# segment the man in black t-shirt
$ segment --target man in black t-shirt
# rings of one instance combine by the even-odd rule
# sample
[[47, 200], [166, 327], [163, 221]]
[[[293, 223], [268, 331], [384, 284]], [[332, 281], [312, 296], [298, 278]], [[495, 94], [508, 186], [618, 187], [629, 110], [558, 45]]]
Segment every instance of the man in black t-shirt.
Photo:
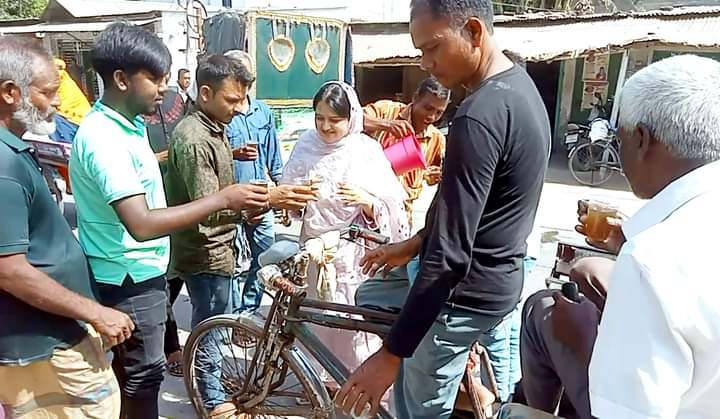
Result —
[[[165, 187], [165, 177], [167, 172], [169, 143], [172, 132], [186, 114], [188, 109], [182, 95], [173, 89], [168, 89], [163, 95], [162, 103], [156, 106], [156, 112], [152, 114], [142, 115], [147, 125], [147, 134], [151, 149], [155, 154], [159, 164]], [[164, 350], [167, 362], [167, 371], [171, 376], [182, 377], [182, 349], [179, 338], [177, 324], [173, 310], [173, 306], [183, 288], [183, 282], [175, 272], [168, 271], [167, 276], [168, 285], [167, 290], [167, 319], [165, 323], [165, 329]], [[185, 73], [179, 72], [179, 80], [185, 80]]]
[[147, 134], [150, 145], [157, 158], [164, 176], [166, 170], [168, 154], [169, 140], [175, 127], [186, 114], [186, 108], [181, 95], [174, 91], [169, 89], [164, 93], [162, 103], [157, 106], [155, 114], [142, 115], [147, 125]]
[[338, 393], [337, 400], [346, 412], [354, 407], [357, 414], [370, 402], [373, 415], [385, 391], [394, 382], [398, 418], [448, 418], [451, 414], [471, 345], [484, 333], [496, 326], [519, 303], [523, 282], [523, 258], [526, 252], [526, 239], [531, 231], [542, 188], [550, 150], [550, 127], [544, 104], [533, 82], [524, 70], [511, 62], [493, 40], [493, 6], [489, 0], [412, 0], [410, 29], [414, 45], [423, 52], [422, 65], [446, 87], [465, 87], [469, 94], [457, 110], [448, 136], [446, 158], [439, 190], [428, 214], [425, 230], [407, 241], [382, 248], [366, 256], [366, 270], [374, 271], [381, 267], [402, 265], [419, 252], [421, 257], [421, 270], [408, 295], [404, 308], [381, 349], [358, 369]]

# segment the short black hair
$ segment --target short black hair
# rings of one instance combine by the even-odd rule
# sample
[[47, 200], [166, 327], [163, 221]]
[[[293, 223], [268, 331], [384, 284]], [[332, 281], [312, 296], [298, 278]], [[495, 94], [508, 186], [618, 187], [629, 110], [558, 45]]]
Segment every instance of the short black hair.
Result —
[[421, 97], [426, 94], [430, 94], [435, 96], [446, 101], [450, 99], [451, 94], [451, 90], [445, 87], [441, 84], [434, 77], [429, 77], [424, 80], [419, 86], [416, 92], [417, 97]]
[[482, 20], [491, 35], [493, 32], [493, 20], [494, 16], [492, 2], [491, 0], [411, 0], [411, 20], [415, 19], [419, 14], [429, 12], [434, 18], [446, 19], [453, 26], [458, 28], [464, 25], [470, 17], [476, 17]]
[[349, 99], [345, 91], [342, 86], [336, 83], [329, 83], [322, 86], [313, 99], [313, 107], [316, 111], [319, 103], [323, 102], [339, 116], [343, 118], [350, 119], [351, 111], [351, 107]]
[[186, 73], [190, 73], [190, 70], [186, 68], [181, 68], [180, 70], [179, 68], [177, 75], [178, 79], [182, 78], [182, 76]]
[[108, 26], [95, 40], [94, 46], [91, 52], [91, 60], [93, 68], [101, 77], [106, 85], [110, 84], [114, 71], [121, 70], [132, 76], [140, 71], [147, 71], [158, 79], [167, 75], [170, 71], [172, 60], [169, 50], [158, 36], [142, 28], [123, 22], [117, 22]]
[[196, 74], [196, 82], [199, 87], [205, 85], [209, 86], [215, 91], [225, 79], [230, 78], [248, 87], [254, 82], [254, 78], [247, 68], [236, 61], [222, 55], [214, 54], [202, 58], [199, 63]]

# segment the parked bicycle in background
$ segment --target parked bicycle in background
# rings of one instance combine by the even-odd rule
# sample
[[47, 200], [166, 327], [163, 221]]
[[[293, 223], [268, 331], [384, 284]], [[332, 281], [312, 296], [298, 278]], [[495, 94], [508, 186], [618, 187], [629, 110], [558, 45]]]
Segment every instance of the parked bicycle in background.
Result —
[[572, 176], [578, 183], [588, 186], [599, 186], [608, 182], [615, 173], [622, 173], [618, 151], [618, 146], [615, 129], [611, 126], [609, 119], [612, 108], [612, 98], [608, 98], [607, 102], [603, 104], [602, 97], [596, 93], [596, 100], [591, 111], [588, 125], [569, 123], [565, 139], [565, 145], [568, 151], [568, 167]]

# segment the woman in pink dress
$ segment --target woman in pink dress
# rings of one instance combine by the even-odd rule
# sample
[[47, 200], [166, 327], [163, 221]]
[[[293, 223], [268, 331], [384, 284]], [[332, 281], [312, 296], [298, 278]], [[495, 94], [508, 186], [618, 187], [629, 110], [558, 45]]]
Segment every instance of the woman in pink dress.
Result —
[[[354, 223], [373, 229], [395, 241], [401, 241], [408, 237], [409, 229], [403, 205], [406, 194], [394, 173], [379, 144], [363, 133], [363, 112], [353, 87], [341, 82], [329, 82], [321, 87], [314, 99], [316, 129], [308, 131], [300, 137], [284, 169], [282, 183], [297, 183], [313, 179], [319, 186], [319, 199], [309, 204], [304, 212], [300, 241], [309, 245], [318, 238], [322, 240], [320, 260], [309, 276], [309, 297], [330, 302], [355, 305], [355, 291], [368, 277], [362, 273], [359, 263], [365, 252], [362, 246], [337, 239], [337, 231]], [[350, 370], [354, 370], [382, 344], [378, 337], [364, 333], [334, 330], [317, 327], [317, 335]]]

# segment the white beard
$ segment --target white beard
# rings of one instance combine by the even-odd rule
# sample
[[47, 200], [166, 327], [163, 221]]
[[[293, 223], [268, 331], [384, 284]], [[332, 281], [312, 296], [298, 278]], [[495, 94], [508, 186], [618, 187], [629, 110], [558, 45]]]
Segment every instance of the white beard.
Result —
[[43, 114], [31, 103], [29, 97], [23, 97], [20, 109], [14, 112], [12, 118], [24, 126], [27, 131], [33, 133], [31, 134], [46, 136], [55, 132], [56, 128], [56, 124], [54, 120], [54, 116], [55, 110], [51, 108], [49, 111]]

